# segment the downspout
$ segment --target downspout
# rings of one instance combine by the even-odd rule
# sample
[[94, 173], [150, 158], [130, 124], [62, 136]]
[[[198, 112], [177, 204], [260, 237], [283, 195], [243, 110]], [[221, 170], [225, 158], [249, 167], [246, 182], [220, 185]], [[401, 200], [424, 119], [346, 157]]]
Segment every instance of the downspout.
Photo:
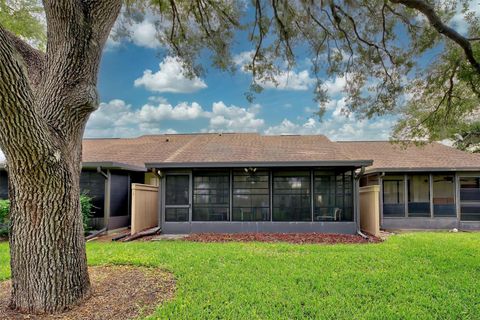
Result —
[[355, 197], [355, 212], [356, 224], [357, 234], [364, 238], [365, 239], [369, 239], [369, 237], [361, 231], [360, 220], [360, 209], [359, 211], [360, 203], [360, 182], [359, 184], [360, 179], [364, 174], [365, 170], [365, 166], [362, 166], [359, 172], [354, 174], [355, 190], [356, 188]]
[[97, 167], [97, 173], [101, 174], [105, 179], [108, 179], [108, 175], [104, 172], [103, 172], [101, 167]]

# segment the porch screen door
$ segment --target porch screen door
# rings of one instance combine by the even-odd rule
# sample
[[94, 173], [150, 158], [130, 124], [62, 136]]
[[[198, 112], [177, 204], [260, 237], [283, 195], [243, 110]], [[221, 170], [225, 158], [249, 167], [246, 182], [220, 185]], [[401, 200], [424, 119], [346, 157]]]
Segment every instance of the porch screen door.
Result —
[[191, 178], [189, 174], [166, 174], [165, 193], [165, 222], [180, 222], [189, 221], [190, 211], [190, 184]]

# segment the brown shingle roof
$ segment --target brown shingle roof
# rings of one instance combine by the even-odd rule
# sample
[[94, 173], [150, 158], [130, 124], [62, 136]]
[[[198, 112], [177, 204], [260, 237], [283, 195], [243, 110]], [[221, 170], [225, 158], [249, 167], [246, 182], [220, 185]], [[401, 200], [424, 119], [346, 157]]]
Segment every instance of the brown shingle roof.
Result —
[[387, 141], [356, 141], [354, 142], [338, 142], [344, 153], [349, 155], [350, 158], [364, 158], [373, 159], [373, 165], [367, 168], [367, 172], [376, 171], [382, 171], [382, 169], [387, 169], [384, 171], [394, 171], [395, 169], [412, 170], [433, 170], [437, 169], [470, 170], [480, 170], [480, 155], [468, 153], [439, 143], [433, 143], [423, 146], [408, 145], [407, 147], [397, 144], [393, 144]]
[[280, 162], [335, 162], [339, 161], [350, 162], [363, 159], [351, 159], [333, 142], [324, 136], [319, 135], [311, 136], [266, 136], [254, 133], [225, 133], [223, 134], [176, 134], [144, 136], [138, 138], [116, 139], [85, 139], [83, 145], [83, 162], [116, 162], [139, 166], [146, 164], [162, 164], [197, 163]]
[[367, 171], [393, 170], [397, 169], [412, 170], [455, 169], [480, 170], [480, 156], [460, 151], [456, 149], [435, 143], [422, 147], [410, 146], [406, 148], [386, 141], [356, 142], [333, 142], [321, 135], [268, 136], [255, 133], [229, 133], [217, 134], [174, 134], [143, 136], [136, 138], [114, 139], [85, 139], [83, 143], [83, 163], [118, 163], [145, 168], [145, 165], [153, 167], [186, 166], [195, 164], [214, 165], [234, 163], [299, 163], [308, 162], [325, 163], [329, 162], [365, 164], [369, 160], [373, 160], [373, 165], [367, 168]]

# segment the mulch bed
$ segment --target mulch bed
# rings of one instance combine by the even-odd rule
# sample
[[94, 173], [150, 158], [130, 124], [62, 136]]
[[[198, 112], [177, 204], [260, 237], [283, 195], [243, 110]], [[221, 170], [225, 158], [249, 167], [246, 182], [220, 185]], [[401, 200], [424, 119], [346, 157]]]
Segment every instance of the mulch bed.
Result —
[[320, 244], [361, 243], [374, 243], [381, 242], [380, 238], [369, 236], [369, 240], [358, 235], [338, 234], [310, 233], [237, 233], [233, 234], [215, 233], [199, 233], [197, 234], [192, 234], [184, 238], [185, 241], [200, 242], [249, 242], [253, 241], [260, 242], [285, 242], [299, 244]]
[[173, 298], [175, 290], [175, 282], [172, 274], [159, 269], [127, 266], [103, 266], [90, 268], [90, 277], [92, 285], [92, 296], [82, 304], [64, 313], [52, 315], [28, 315], [20, 314], [7, 308], [10, 292], [10, 281], [0, 282], [0, 319], [39, 319], [100, 320], [110, 320], [133, 319], [151, 314], [158, 305]]

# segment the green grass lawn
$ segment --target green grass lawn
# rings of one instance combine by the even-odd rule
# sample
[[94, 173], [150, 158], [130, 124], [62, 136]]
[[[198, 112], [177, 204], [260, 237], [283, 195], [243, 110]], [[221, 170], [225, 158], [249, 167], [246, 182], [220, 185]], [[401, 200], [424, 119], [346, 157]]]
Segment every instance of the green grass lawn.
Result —
[[[93, 265], [110, 264], [128, 264], [161, 267], [173, 272], [177, 281], [176, 299], [158, 308], [152, 318], [167, 319], [298, 319], [302, 318], [349, 319], [480, 319], [480, 233], [414, 233], [395, 236], [383, 243], [366, 245], [304, 245], [249, 243], [191, 243], [178, 241], [166, 242], [88, 243], [89, 264]], [[7, 243], [0, 243], [0, 279], [9, 278]]]

